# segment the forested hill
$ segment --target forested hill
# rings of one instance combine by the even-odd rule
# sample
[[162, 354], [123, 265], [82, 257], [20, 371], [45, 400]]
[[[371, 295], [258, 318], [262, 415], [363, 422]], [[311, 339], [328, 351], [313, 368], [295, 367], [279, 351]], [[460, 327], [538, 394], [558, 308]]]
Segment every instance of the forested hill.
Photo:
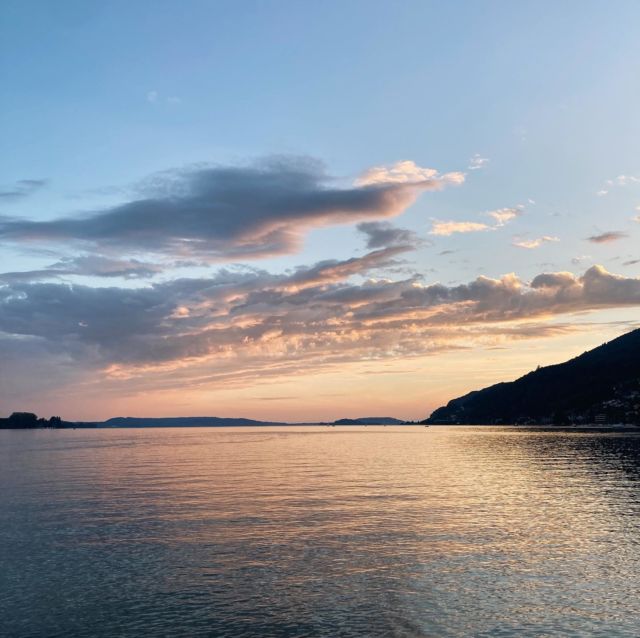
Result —
[[214, 427], [281, 425], [283, 423], [278, 423], [241, 418], [207, 417], [160, 417], [152, 418], [130, 417], [115, 417], [103, 422], [98, 425], [101, 427]]
[[500, 383], [452, 400], [446, 406], [436, 409], [424, 423], [433, 424], [449, 424], [570, 423], [640, 423], [640, 328], [563, 363], [540, 368], [512, 382]]

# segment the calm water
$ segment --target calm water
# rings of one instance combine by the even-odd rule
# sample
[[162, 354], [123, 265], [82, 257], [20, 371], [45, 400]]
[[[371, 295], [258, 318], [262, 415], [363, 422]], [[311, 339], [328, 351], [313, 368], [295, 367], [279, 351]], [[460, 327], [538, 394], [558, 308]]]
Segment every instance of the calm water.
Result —
[[258, 637], [423, 636], [640, 636], [640, 434], [559, 433], [508, 428], [320, 428], [0, 431], [0, 636], [254, 636]]

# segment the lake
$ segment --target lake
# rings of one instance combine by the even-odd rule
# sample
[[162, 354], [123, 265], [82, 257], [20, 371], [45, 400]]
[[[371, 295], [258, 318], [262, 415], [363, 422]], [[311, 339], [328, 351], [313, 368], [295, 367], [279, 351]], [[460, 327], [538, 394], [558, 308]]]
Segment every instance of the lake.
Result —
[[0, 431], [0, 636], [13, 637], [216, 636], [279, 637], [574, 636], [640, 636], [640, 433], [565, 432], [505, 427], [318, 427]]

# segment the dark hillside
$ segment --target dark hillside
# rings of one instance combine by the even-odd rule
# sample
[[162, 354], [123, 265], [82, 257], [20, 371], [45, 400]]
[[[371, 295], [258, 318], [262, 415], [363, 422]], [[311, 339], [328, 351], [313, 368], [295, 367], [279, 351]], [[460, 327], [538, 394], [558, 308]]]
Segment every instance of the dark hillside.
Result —
[[455, 399], [432, 413], [425, 423], [465, 423], [472, 424], [568, 422], [587, 422], [598, 417], [609, 422], [637, 422], [640, 397], [640, 328], [566, 362], [538, 369], [512, 382], [500, 383]]

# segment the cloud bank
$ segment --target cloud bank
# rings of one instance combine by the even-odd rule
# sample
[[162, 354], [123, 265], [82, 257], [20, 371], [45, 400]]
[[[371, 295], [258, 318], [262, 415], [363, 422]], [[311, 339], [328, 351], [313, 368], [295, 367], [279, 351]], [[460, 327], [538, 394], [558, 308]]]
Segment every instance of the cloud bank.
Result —
[[462, 285], [425, 284], [418, 275], [399, 280], [373, 277], [376, 270], [393, 264], [407, 246], [388, 246], [348, 260], [328, 260], [281, 275], [253, 269], [223, 269], [207, 279], [181, 279], [138, 288], [93, 288], [88, 286], [12, 281], [0, 287], [0, 351], [7, 362], [13, 357], [33, 356], [42, 370], [63, 359], [81, 373], [156, 389], [165, 381], [172, 387], [208, 383], [245, 384], [274, 375], [309, 374], [327, 367], [358, 361], [420, 356], [483, 340], [488, 334], [520, 339], [548, 333], [550, 326], [544, 322], [551, 317], [606, 308], [640, 305], [640, 279], [608, 273], [602, 266], [594, 266], [580, 276], [567, 272], [540, 273], [528, 283], [511, 274], [496, 279], [481, 277]]

